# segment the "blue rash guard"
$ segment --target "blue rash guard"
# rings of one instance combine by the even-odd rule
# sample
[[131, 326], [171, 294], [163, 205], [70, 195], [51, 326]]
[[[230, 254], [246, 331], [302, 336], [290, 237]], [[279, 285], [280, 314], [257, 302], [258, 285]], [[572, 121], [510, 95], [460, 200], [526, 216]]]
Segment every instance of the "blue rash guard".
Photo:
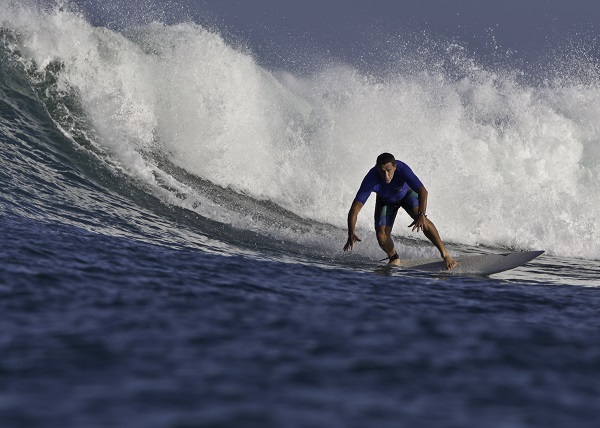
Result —
[[416, 190], [423, 186], [423, 185], [407, 164], [396, 160], [396, 169], [393, 177], [390, 183], [386, 184], [380, 177], [376, 166], [369, 171], [363, 180], [359, 190], [354, 200], [361, 202], [363, 206], [373, 191], [384, 201], [388, 203], [395, 203], [401, 201], [411, 189]]

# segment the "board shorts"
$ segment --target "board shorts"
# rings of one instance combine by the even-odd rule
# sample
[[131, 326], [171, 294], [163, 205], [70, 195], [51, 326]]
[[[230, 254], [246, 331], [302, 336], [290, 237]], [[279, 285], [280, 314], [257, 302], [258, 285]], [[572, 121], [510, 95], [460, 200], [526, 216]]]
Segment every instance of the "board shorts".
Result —
[[419, 202], [417, 193], [410, 188], [405, 197], [399, 201], [395, 202], [387, 202], [378, 196], [376, 200], [375, 212], [374, 217], [376, 229], [382, 226], [386, 226], [393, 227], [394, 222], [398, 211], [400, 207], [404, 208], [409, 213], [414, 207], [418, 207]]

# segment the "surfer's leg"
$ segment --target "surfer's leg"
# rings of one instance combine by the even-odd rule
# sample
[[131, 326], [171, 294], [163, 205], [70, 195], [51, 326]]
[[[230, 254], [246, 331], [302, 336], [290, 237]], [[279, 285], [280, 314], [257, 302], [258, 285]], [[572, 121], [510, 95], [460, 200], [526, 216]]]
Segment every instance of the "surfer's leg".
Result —
[[391, 233], [397, 212], [398, 207], [386, 203], [382, 200], [378, 198], [376, 202], [375, 212], [374, 216], [377, 241], [382, 249], [387, 254], [391, 264], [399, 265], [400, 263], [395, 250], [393, 241], [391, 237]]
[[[453, 259], [449, 254], [443, 242], [440, 237], [437, 229], [431, 220], [425, 217], [425, 223], [426, 227], [422, 228], [425, 235], [435, 246], [439, 251], [442, 258], [444, 259], [447, 269], [451, 269], [455, 267], [456, 263]], [[411, 216], [413, 220], [416, 220], [418, 213], [418, 207], [413, 207], [410, 209], [405, 209], [407, 213]]]
[[381, 226], [376, 229], [376, 234], [377, 240], [380, 246], [385, 253], [390, 257], [391, 257], [395, 254], [395, 250], [393, 241], [391, 238], [391, 232], [392, 228], [388, 226]]

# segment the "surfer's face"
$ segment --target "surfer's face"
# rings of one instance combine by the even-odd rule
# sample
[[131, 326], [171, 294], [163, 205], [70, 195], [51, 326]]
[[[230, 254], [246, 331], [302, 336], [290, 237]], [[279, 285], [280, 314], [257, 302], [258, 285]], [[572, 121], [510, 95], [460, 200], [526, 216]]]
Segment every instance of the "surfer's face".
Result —
[[378, 165], [378, 170], [380, 177], [386, 184], [390, 183], [394, 175], [396, 169], [396, 165], [390, 162], [382, 165]]

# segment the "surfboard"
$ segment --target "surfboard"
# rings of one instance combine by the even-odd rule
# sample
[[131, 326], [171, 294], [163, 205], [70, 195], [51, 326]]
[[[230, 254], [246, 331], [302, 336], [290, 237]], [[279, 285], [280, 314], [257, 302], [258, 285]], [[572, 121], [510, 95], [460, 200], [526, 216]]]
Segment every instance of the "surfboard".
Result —
[[450, 274], [486, 276], [510, 270], [523, 265], [544, 253], [544, 251], [529, 251], [525, 252], [511, 252], [498, 254], [470, 255], [459, 256], [454, 258], [458, 265], [453, 270], [446, 270], [444, 262], [439, 259], [402, 259], [399, 267], [423, 271]]

